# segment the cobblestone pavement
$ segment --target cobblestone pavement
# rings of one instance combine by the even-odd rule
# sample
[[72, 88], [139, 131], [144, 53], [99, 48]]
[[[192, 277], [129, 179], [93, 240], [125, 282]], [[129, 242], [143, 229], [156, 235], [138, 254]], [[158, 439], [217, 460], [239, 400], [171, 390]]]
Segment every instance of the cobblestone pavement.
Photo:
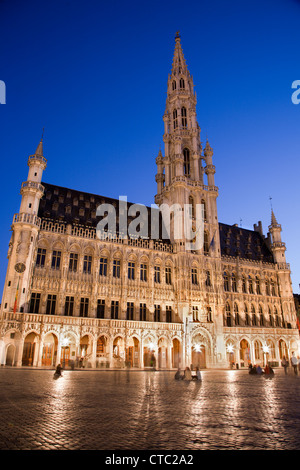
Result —
[[65, 450], [207, 450], [239, 449], [246, 450], [299, 450], [300, 444], [300, 376], [293, 376], [291, 369], [286, 377], [282, 370], [277, 370], [273, 379], [257, 376], [251, 376], [245, 371], [202, 371], [203, 383], [174, 381], [174, 372], [166, 371], [65, 371], [62, 378], [53, 381], [53, 371], [47, 370], [17, 369], [2, 367], [0, 371], [0, 450], [17, 450]]

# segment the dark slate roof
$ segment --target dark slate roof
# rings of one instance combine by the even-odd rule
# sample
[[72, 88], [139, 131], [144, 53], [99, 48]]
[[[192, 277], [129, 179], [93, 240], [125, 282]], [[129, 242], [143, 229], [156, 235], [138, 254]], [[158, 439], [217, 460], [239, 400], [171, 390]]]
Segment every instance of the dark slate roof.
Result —
[[273, 254], [268, 246], [265, 238], [263, 238], [259, 232], [241, 228], [235, 225], [230, 225], [219, 223], [220, 242], [222, 255], [244, 258], [272, 263], [274, 263]]
[[[45, 189], [39, 205], [38, 216], [44, 219], [49, 219], [57, 222], [61, 222], [67, 224], [76, 224], [88, 227], [96, 227], [101, 218], [96, 215], [97, 207], [101, 204], [112, 204], [115, 208], [116, 212], [117, 232], [119, 228], [118, 224], [119, 218], [119, 200], [99, 195], [84, 192], [42, 182]], [[151, 208], [147, 206], [148, 216], [148, 221], [147, 223], [149, 232], [148, 236], [150, 239], [151, 221]], [[134, 203], [127, 202], [127, 211]], [[128, 216], [128, 223], [140, 214], [133, 217]], [[169, 239], [163, 239], [163, 243], [170, 243]], [[162, 238], [158, 236], [158, 241]], [[161, 222], [161, 213], [160, 220]]]
[[[105, 203], [114, 205], [118, 219], [119, 200], [112, 198], [102, 196], [75, 190], [42, 182], [45, 189], [44, 194], [40, 202], [38, 216], [44, 219], [48, 219], [67, 224], [76, 224], [88, 227], [92, 227], [96, 228], [100, 218], [96, 216], [96, 211], [98, 206]], [[274, 262], [272, 253], [267, 244], [265, 239], [261, 236], [259, 232], [245, 229], [235, 226], [219, 223], [219, 227], [221, 250], [221, 254], [234, 257], [247, 258], [253, 260], [269, 262]], [[150, 231], [151, 223], [150, 214], [151, 208], [147, 206], [148, 214], [148, 225], [149, 231], [148, 235], [150, 239]], [[170, 243], [168, 239], [163, 239], [164, 243]], [[133, 203], [128, 202], [128, 209]], [[128, 223], [131, 221], [128, 216]]]

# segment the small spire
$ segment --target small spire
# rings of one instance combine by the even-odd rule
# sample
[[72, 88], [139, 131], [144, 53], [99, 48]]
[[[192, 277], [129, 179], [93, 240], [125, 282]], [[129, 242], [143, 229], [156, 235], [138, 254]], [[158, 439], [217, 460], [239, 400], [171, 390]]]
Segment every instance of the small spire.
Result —
[[179, 31], [176, 32], [175, 41], [175, 49], [173, 59], [172, 70], [172, 74], [178, 74], [187, 73], [187, 69], [186, 62], [184, 57], [180, 39]]
[[40, 143], [39, 143], [35, 153], [35, 155], [39, 156], [43, 156], [43, 140], [41, 139]]
[[43, 141], [44, 129], [43, 127], [41, 139], [36, 150], [35, 155], [42, 156], [43, 156]]
[[271, 225], [278, 225], [278, 223], [276, 219], [275, 215], [273, 211], [273, 208], [271, 211]]
[[213, 150], [209, 143], [207, 136], [206, 138], [206, 144], [204, 149], [204, 153], [213, 152]]

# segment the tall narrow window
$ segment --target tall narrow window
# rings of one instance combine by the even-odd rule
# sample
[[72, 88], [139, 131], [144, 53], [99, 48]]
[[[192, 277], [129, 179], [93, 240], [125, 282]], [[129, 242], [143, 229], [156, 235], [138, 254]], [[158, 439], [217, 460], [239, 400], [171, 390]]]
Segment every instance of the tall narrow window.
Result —
[[119, 302], [120, 301], [112, 301], [111, 304], [111, 318], [114, 319], [118, 319]]
[[134, 318], [134, 303], [132, 302], [127, 302], [127, 320], [133, 320]]
[[140, 321], [146, 321], [146, 304], [144, 303], [140, 303]]
[[276, 296], [275, 284], [274, 280], [271, 280], [271, 294], [272, 296]]
[[251, 307], [252, 323], [253, 326], [257, 326], [257, 321], [255, 309], [254, 305], [252, 303]]
[[189, 214], [190, 218], [194, 218], [195, 216], [195, 211], [194, 200], [192, 196], [189, 196]]
[[167, 305], [166, 308], [166, 322], [171, 323], [172, 321], [172, 307]]
[[231, 309], [229, 303], [226, 303], [226, 308], [225, 306], [226, 314], [226, 325], [227, 327], [231, 327], [232, 326]]
[[55, 315], [56, 301], [56, 295], [52, 294], [48, 294], [46, 308], [46, 314], [51, 315]]
[[74, 297], [72, 296], [66, 296], [65, 303], [64, 315], [67, 316], [73, 316], [74, 304]]
[[210, 287], [211, 285], [211, 278], [210, 271], [206, 271], [206, 279], [205, 283], [207, 287]]
[[225, 270], [223, 277], [224, 281], [224, 289], [225, 291], [229, 291], [229, 279], [228, 274]]
[[201, 200], [202, 208], [203, 220], [206, 221], [207, 221], [207, 216], [206, 203], [204, 199]]
[[264, 326], [265, 323], [264, 318], [263, 310], [261, 305], [259, 305], [259, 314], [260, 322], [260, 326]]
[[51, 265], [52, 269], [58, 269], [60, 268], [61, 256], [61, 251], [54, 250], [52, 254], [52, 261]]
[[197, 269], [198, 268], [192, 268], [191, 272], [191, 276], [192, 284], [194, 285], [198, 285]]
[[185, 148], [184, 148], [183, 152], [184, 162], [184, 175], [189, 176], [190, 176], [190, 153], [189, 149]]
[[87, 298], [81, 298], [80, 305], [80, 316], [83, 317], [87, 317], [88, 315], [89, 299]]
[[260, 280], [258, 276], [256, 276], [256, 292], [259, 296], [261, 293], [260, 284]]
[[192, 312], [193, 320], [194, 322], [198, 322], [199, 321], [198, 312], [198, 306], [193, 306], [192, 308]]
[[107, 276], [107, 258], [100, 258], [99, 275], [103, 276]]
[[237, 292], [237, 281], [236, 274], [234, 273], [232, 273], [232, 290], [233, 292]]
[[207, 231], [205, 231], [204, 234], [204, 243], [203, 247], [204, 251], [204, 254], [207, 255], [209, 254], [209, 236]]
[[183, 128], [187, 128], [187, 112], [185, 107], [182, 107], [181, 110], [181, 116], [182, 126]]
[[76, 272], [77, 272], [78, 262], [78, 254], [76, 253], [70, 253], [69, 262], [69, 271]]
[[166, 284], [171, 285], [172, 281], [171, 276], [171, 267], [166, 267], [165, 270], [165, 278]]
[[85, 255], [84, 258], [83, 268], [83, 272], [86, 273], [90, 274], [91, 273], [92, 257], [93, 256]]
[[143, 263], [140, 266], [140, 280], [143, 281], [147, 281], [147, 265]]
[[155, 305], [154, 308], [154, 321], [156, 322], [160, 322], [160, 305]]
[[113, 260], [113, 277], [118, 278], [120, 278], [120, 260]]
[[155, 283], [159, 283], [161, 282], [160, 271], [160, 266], [154, 266], [154, 281]]
[[135, 279], [135, 263], [133, 262], [128, 262], [128, 279], [133, 280]]
[[37, 251], [36, 266], [40, 267], [44, 267], [45, 265], [46, 249], [40, 248], [39, 247]]
[[172, 82], [172, 90], [176, 90], [176, 82], [174, 79]]
[[212, 322], [212, 312], [211, 307], [208, 306], [207, 309], [207, 322]]
[[243, 293], [247, 293], [246, 283], [246, 279], [244, 275], [242, 277], [242, 291]]
[[185, 87], [185, 82], [183, 78], [181, 78], [180, 81], [180, 89], [184, 89]]
[[174, 109], [173, 112], [173, 126], [174, 130], [178, 128], [178, 116], [177, 109]]
[[237, 303], [235, 303], [234, 306], [235, 323], [235, 325], [239, 325], [240, 322], [239, 317], [239, 311]]
[[246, 326], [250, 326], [251, 324], [250, 317], [248, 312], [248, 308], [246, 304], [244, 305], [245, 317], [245, 324]]
[[39, 308], [40, 304], [41, 294], [39, 293], [34, 293], [34, 292], [31, 294], [30, 307], [29, 309], [30, 313], [39, 313]]
[[249, 293], [252, 294], [254, 293], [253, 288], [253, 280], [249, 274], [248, 279], [248, 285]]
[[97, 302], [97, 318], [105, 318], [105, 299], [98, 299]]

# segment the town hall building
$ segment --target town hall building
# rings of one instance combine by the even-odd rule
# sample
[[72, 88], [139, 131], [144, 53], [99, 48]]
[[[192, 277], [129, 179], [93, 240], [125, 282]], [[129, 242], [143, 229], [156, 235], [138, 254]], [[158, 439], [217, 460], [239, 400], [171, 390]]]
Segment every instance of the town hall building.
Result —
[[[290, 267], [285, 258], [285, 244], [281, 238], [281, 228], [272, 210], [268, 234], [264, 237], [261, 221], [251, 230], [219, 222], [217, 208], [218, 189], [214, 177], [213, 150], [207, 140], [203, 147], [196, 112], [196, 97], [192, 78], [186, 64], [179, 34], [177, 34], [171, 72], [168, 78], [166, 106], [164, 116], [164, 148], [156, 158], [157, 167], [155, 205], [180, 208], [188, 207], [193, 230], [197, 221], [196, 207], [201, 207], [203, 234], [203, 243], [187, 248], [185, 231], [175, 237], [175, 213], [170, 214], [169, 238], [162, 236], [163, 218], [156, 238], [151, 237], [150, 223], [147, 232], [133, 238], [121, 230], [120, 200], [46, 183], [46, 159], [41, 140], [34, 154], [28, 157], [28, 178], [21, 186], [21, 203], [19, 211], [13, 217], [8, 253], [8, 263], [0, 314], [0, 361], [2, 365], [16, 366], [53, 367], [61, 362], [65, 367], [120, 368], [125, 367], [167, 369], [190, 366], [204, 368], [228, 368], [233, 364], [246, 369], [250, 363], [263, 365], [268, 361], [276, 367], [284, 356], [298, 355], [299, 335], [292, 289]], [[115, 208], [116, 231], [98, 233], [99, 206]], [[135, 204], [122, 201], [128, 215]], [[146, 207], [146, 219], [150, 219], [151, 208]]]

